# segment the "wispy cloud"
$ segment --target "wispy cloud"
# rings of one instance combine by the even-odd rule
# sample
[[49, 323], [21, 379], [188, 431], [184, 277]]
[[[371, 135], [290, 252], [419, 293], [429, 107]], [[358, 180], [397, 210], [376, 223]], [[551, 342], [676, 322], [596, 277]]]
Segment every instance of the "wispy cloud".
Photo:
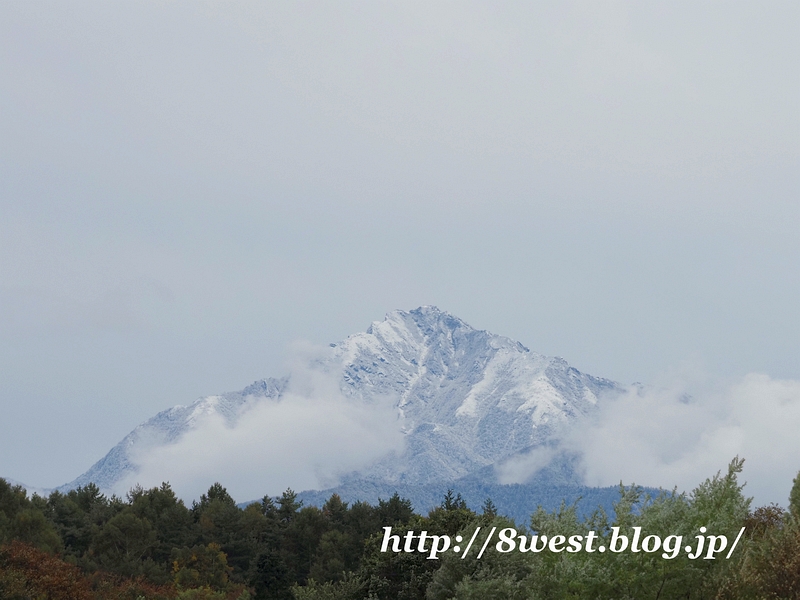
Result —
[[198, 498], [214, 480], [221, 482], [237, 500], [251, 500], [267, 494], [277, 495], [288, 487], [298, 490], [328, 487], [335, 484], [339, 475], [361, 468], [392, 450], [402, 450], [403, 438], [393, 400], [388, 398], [369, 404], [346, 398], [338, 388], [336, 378], [318, 369], [294, 368], [292, 374], [290, 387], [279, 401], [263, 399], [242, 413], [233, 427], [217, 414], [205, 417], [176, 443], [144, 451], [133, 459], [139, 465], [139, 472], [121, 482], [117, 491], [122, 494], [137, 483], [147, 487], [169, 481], [178, 494], [185, 499]]

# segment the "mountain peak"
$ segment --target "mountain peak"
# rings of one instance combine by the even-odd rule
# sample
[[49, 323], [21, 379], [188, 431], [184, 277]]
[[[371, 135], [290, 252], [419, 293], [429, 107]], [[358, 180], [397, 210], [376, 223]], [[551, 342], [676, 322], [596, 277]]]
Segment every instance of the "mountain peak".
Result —
[[386, 331], [390, 328], [399, 331], [416, 329], [423, 333], [430, 333], [437, 330], [448, 330], [452, 331], [458, 329], [474, 331], [472, 327], [457, 317], [432, 305], [425, 305], [409, 311], [398, 309], [386, 314], [383, 321], [376, 321], [371, 324], [366, 331], [367, 334], [373, 334], [377, 331]]
[[363, 336], [373, 336], [381, 343], [391, 346], [402, 344], [409, 344], [425, 346], [433, 350], [437, 348], [441, 351], [446, 347], [455, 350], [454, 346], [463, 346], [465, 340], [469, 340], [471, 346], [476, 343], [486, 345], [488, 351], [504, 348], [519, 352], [529, 352], [528, 348], [513, 339], [476, 329], [458, 317], [433, 305], [424, 305], [409, 311], [395, 310], [386, 314], [384, 320], [373, 322], [364, 333], [355, 334], [347, 339], [363, 339]]

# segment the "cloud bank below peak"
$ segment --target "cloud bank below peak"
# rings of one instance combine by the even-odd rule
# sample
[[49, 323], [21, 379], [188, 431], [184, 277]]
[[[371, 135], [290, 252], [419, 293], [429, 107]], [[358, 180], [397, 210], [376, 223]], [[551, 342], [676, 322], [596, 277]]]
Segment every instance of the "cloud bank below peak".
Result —
[[291, 385], [279, 400], [265, 399], [248, 407], [232, 426], [222, 415], [213, 413], [204, 417], [175, 443], [141, 450], [131, 457], [139, 470], [117, 483], [116, 491], [123, 494], [136, 484], [148, 488], [167, 480], [179, 496], [187, 499], [198, 498], [213, 481], [221, 481], [236, 499], [248, 499], [279, 494], [288, 487], [296, 490], [319, 489], [335, 485], [340, 475], [362, 468], [390, 452], [403, 450], [403, 436], [400, 422], [392, 401], [365, 404], [346, 398], [319, 372], [312, 377], [294, 378], [300, 383]]
[[626, 392], [601, 404], [594, 418], [584, 420], [555, 446], [543, 447], [504, 463], [497, 471], [502, 482], [526, 481], [561, 453], [577, 457], [584, 484], [592, 486], [606, 486], [624, 483], [688, 491], [721, 469], [736, 455], [746, 459], [741, 481], [746, 482], [745, 493], [753, 497], [757, 505], [773, 502], [785, 505], [792, 482], [800, 467], [800, 381], [775, 379], [763, 374], [751, 373], [732, 383], [707, 387], [701, 392], [689, 394], [692, 384], [684, 379], [659, 387], [630, 386]]

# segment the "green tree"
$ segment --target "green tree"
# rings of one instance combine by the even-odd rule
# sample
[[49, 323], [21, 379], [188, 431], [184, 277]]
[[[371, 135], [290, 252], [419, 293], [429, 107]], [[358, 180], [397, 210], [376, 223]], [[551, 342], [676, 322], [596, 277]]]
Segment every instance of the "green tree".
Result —
[[221, 484], [215, 483], [209, 489], [207, 493], [202, 495], [200, 501], [193, 504], [192, 513], [199, 528], [200, 543], [206, 545], [210, 543], [218, 544], [227, 557], [228, 563], [233, 569], [231, 576], [234, 581], [241, 583], [245, 581], [248, 573], [252, 571], [259, 549], [257, 542], [258, 534], [247, 530], [250, 525], [258, 528], [257, 524], [263, 521], [256, 508], [247, 514], [236, 505], [235, 501]]
[[397, 524], [405, 524], [410, 522], [415, 515], [410, 500], [401, 498], [396, 491], [388, 501], [379, 500], [376, 515], [380, 526], [391, 526]]
[[354, 565], [348, 564], [352, 559], [351, 549], [354, 543], [348, 534], [336, 529], [325, 532], [322, 536], [316, 550], [314, 560], [309, 572], [309, 578], [322, 582], [333, 582], [343, 579], [348, 568]]
[[429, 513], [428, 517], [431, 529], [440, 534], [445, 534], [453, 536], [459, 531], [476, 516], [474, 512], [470, 510], [460, 493], [455, 495], [453, 494], [453, 490], [448, 489], [440, 506], [435, 508]]
[[283, 554], [275, 548], [266, 548], [257, 558], [254, 575], [251, 579], [251, 583], [254, 587], [256, 600], [291, 600], [293, 596], [291, 590], [294, 581], [291, 576]]
[[46, 518], [42, 509], [43, 503], [40, 498], [36, 497], [32, 500], [28, 499], [26, 491], [20, 486], [11, 486], [5, 479], [0, 479], [0, 544], [7, 543], [16, 540], [30, 544], [40, 549], [52, 552], [58, 552], [62, 547], [62, 543], [54, 527]]
[[339, 582], [333, 583], [329, 582], [321, 583], [311, 579], [306, 586], [302, 587], [296, 585], [291, 589], [295, 600], [361, 600], [365, 597], [366, 586], [364, 581], [355, 576], [349, 575]]
[[178, 589], [201, 588], [207, 588], [219, 592], [226, 592], [230, 587], [230, 574], [232, 570], [228, 564], [226, 555], [217, 544], [211, 543], [205, 546], [199, 545], [190, 548], [178, 549], [174, 550], [172, 556], [173, 560], [172, 565], [173, 580]]
[[101, 568], [126, 576], [143, 575], [154, 581], [163, 580], [166, 566], [157, 564], [152, 560], [152, 552], [157, 545], [157, 534], [149, 520], [137, 517], [129, 508], [112, 517], [94, 537], [90, 551]]
[[482, 506], [482, 514], [490, 519], [492, 519], [497, 516], [497, 509], [491, 498], [486, 498]]
[[150, 552], [152, 559], [158, 563], [169, 563], [174, 548], [179, 548], [193, 545], [196, 540], [197, 533], [193, 530], [193, 521], [191, 512], [175, 494], [168, 483], [163, 482], [161, 486], [145, 490], [137, 486], [129, 492], [128, 497], [132, 514], [139, 518], [147, 521], [152, 525], [156, 535], [156, 540]]
[[800, 520], [800, 471], [793, 481], [793, 485], [790, 492], [789, 501], [789, 512], [794, 520]]
[[[730, 560], [690, 560], [682, 549], [673, 559], [664, 559], [659, 552], [630, 551], [620, 552], [519, 552], [499, 553], [495, 544], [490, 544], [479, 562], [474, 553], [463, 559], [450, 551], [441, 556], [441, 567], [433, 576], [426, 590], [429, 600], [484, 598], [584, 599], [655, 598], [666, 600], [685, 598], [715, 598], [730, 584], [732, 571], [741, 563], [742, 550]], [[670, 535], [682, 535], [684, 543], [693, 541], [703, 525], [711, 535], [726, 535], [731, 542], [736, 537], [747, 516], [750, 501], [743, 494], [737, 479], [743, 462], [737, 458], [732, 461], [724, 475], [720, 473], [702, 483], [689, 495], [663, 492], [654, 497], [647, 496], [636, 486], [620, 488], [620, 499], [615, 503], [613, 521], [600, 509], [586, 519], [578, 518], [576, 506], [563, 505], [551, 513], [540, 508], [531, 516], [531, 531], [518, 527], [506, 519], [496, 518], [487, 526], [482, 515], [465, 522], [459, 536], [470, 536], [478, 525], [517, 530], [516, 544], [524, 540], [528, 546], [533, 542], [531, 535], [536, 535], [539, 544], [546, 535], [548, 540], [560, 535], [567, 539], [573, 535], [585, 536], [592, 530], [599, 536], [592, 545], [609, 547], [614, 528], [631, 539], [634, 527], [640, 528], [641, 536], [656, 535], [663, 541]]]
[[297, 501], [297, 494], [290, 488], [288, 488], [277, 501], [278, 506], [277, 513], [279, 519], [282, 523], [287, 524], [291, 523], [295, 518], [302, 507], [302, 501]]
[[45, 514], [55, 527], [65, 546], [65, 554], [73, 559], [85, 569], [91, 571], [97, 568], [96, 562], [90, 551], [94, 539], [108, 521], [125, 509], [126, 504], [117, 498], [107, 499], [99, 490], [95, 484], [90, 484], [62, 494], [54, 490], [45, 502]]

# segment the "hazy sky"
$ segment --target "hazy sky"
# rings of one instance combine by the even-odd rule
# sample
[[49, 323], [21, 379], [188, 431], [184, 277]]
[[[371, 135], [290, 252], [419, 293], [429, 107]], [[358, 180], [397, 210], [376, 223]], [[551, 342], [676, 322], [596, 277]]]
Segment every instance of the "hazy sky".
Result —
[[800, 378], [800, 9], [796, 2], [520, 2], [499, 4], [471, 2], [226, 2], [24, 2], [0, 2], [0, 474], [40, 486], [60, 485], [84, 471], [137, 424], [167, 407], [285, 373], [286, 348], [297, 339], [326, 344], [363, 329], [392, 309], [434, 304], [481, 329], [512, 337], [541, 353], [561, 356], [585, 372], [626, 382], [656, 382], [690, 366], [721, 380], [743, 382], [753, 372], [792, 383]]

